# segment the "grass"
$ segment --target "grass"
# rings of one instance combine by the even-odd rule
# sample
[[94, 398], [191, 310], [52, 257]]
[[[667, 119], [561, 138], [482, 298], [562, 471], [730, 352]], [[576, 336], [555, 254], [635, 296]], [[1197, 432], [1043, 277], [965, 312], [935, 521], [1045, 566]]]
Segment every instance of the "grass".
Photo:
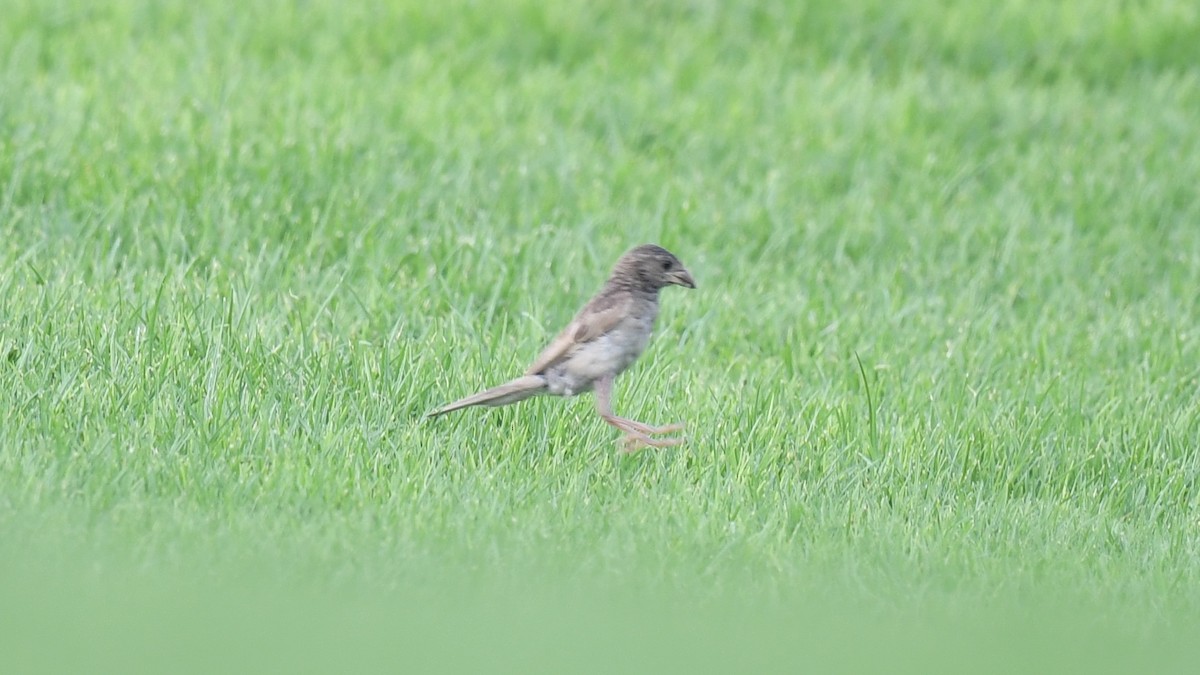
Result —
[[[0, 565], [7, 661], [21, 670], [166, 669], [389, 669], [404, 661], [424, 670], [766, 670], [806, 661], [823, 669], [1188, 669], [1200, 603], [1200, 65], [1200, 16], [1192, 2], [637, 2], [261, 3], [7, 0], [0, 31]], [[625, 457], [584, 396], [422, 421], [423, 412], [516, 373], [599, 285], [622, 250], [652, 240], [676, 252], [698, 279], [696, 292], [668, 289], [652, 348], [617, 384], [616, 410], [652, 422], [687, 421], [690, 441], [681, 449]]]

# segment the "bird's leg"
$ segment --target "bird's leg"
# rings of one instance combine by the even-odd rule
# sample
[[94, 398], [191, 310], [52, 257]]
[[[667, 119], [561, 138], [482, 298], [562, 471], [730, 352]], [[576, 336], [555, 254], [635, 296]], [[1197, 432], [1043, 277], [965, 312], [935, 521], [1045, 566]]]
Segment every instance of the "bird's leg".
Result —
[[615, 415], [611, 407], [611, 391], [614, 378], [604, 378], [595, 383], [594, 387], [596, 395], [597, 408], [600, 414], [606, 421], [623, 430], [631, 430], [647, 435], [669, 433], [680, 431], [684, 429], [685, 425], [681, 423], [677, 423], [660, 426], [655, 426]]
[[681, 423], [676, 423], [660, 426], [653, 426], [627, 418], [620, 417], [612, 415], [613, 418], [620, 421], [632, 429], [646, 435], [671, 433], [681, 431], [686, 427]]
[[597, 410], [605, 422], [625, 432], [624, 451], [631, 452], [642, 446], [647, 446], [659, 448], [680, 445], [684, 439], [680, 438], [670, 438], [654, 439], [650, 435], [679, 431], [683, 429], [683, 424], [674, 424], [657, 427], [616, 415], [611, 407], [612, 376], [599, 379], [594, 386]]

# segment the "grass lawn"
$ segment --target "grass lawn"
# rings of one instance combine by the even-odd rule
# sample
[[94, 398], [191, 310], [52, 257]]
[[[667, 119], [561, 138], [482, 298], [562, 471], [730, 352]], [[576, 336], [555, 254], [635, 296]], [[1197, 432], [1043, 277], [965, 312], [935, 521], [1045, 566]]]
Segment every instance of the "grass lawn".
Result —
[[[706, 1], [296, 2], [4, 0], [0, 25], [0, 671], [179, 671], [738, 672], [817, 670], [1190, 672], [1200, 655], [1200, 8], [1191, 0], [743, 2]], [[423, 420], [431, 409], [517, 374], [598, 287], [622, 251], [647, 241], [672, 249], [693, 272], [698, 290], [665, 289], [656, 339], [616, 387], [617, 411], [652, 423], [687, 422], [686, 446], [625, 456], [587, 395]]]

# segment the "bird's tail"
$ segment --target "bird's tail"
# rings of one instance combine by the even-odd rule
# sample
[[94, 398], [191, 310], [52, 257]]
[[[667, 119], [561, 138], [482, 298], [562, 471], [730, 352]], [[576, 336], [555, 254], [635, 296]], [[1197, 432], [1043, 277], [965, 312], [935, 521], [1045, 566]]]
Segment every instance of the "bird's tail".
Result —
[[530, 375], [517, 378], [506, 383], [456, 401], [428, 414], [427, 417], [431, 418], [463, 408], [479, 405], [492, 406], [503, 406], [523, 400], [542, 393], [546, 390], [547, 383], [544, 377], [539, 375]]

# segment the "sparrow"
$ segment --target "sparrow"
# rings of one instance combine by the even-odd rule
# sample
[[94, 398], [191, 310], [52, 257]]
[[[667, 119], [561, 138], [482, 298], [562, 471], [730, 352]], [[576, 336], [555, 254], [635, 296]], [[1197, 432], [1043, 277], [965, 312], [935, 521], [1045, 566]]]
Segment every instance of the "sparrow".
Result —
[[624, 432], [623, 451], [630, 452], [645, 446], [660, 448], [679, 445], [683, 438], [656, 438], [652, 436], [681, 431], [683, 424], [654, 426], [616, 415], [612, 409], [611, 398], [614, 380], [638, 358], [648, 345], [659, 309], [659, 291], [671, 284], [694, 289], [695, 283], [691, 275], [674, 254], [657, 245], [647, 244], [630, 249], [617, 262], [603, 287], [549, 344], [522, 375], [508, 382], [454, 402], [428, 414], [429, 418], [472, 406], [504, 406], [538, 395], [573, 396], [594, 390], [597, 413], [606, 423]]

